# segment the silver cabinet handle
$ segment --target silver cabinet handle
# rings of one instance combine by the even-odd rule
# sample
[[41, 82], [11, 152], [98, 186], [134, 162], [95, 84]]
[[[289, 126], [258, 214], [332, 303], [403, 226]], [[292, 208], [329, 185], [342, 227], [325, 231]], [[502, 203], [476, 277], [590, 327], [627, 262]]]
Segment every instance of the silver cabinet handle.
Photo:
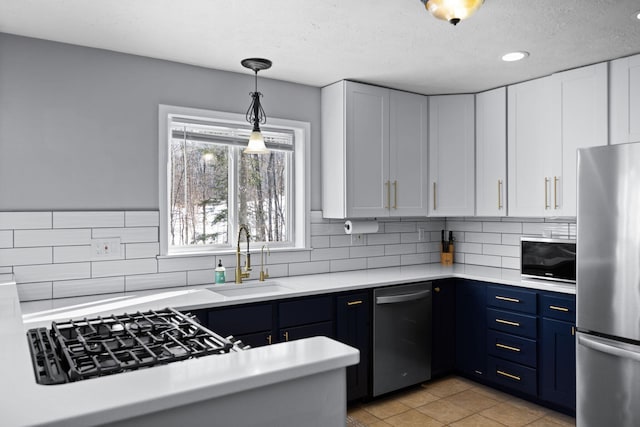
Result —
[[560, 179], [556, 176], [554, 176], [554, 209], [558, 209], [559, 208], [557, 200], [557, 184], [559, 180]]
[[436, 208], [436, 182], [433, 182], [433, 209], [435, 212]]
[[498, 180], [498, 210], [500, 210], [503, 208], [502, 199], [502, 186], [503, 182], [502, 180]]
[[549, 209], [550, 207], [550, 206], [548, 202], [548, 188], [549, 178], [547, 177], [545, 177], [544, 182], [544, 186], [545, 190], [544, 191], [544, 195], [545, 199], [544, 204], [545, 209]]
[[432, 290], [425, 290], [418, 292], [414, 293], [397, 295], [385, 296], [376, 297], [376, 304], [388, 304], [406, 302], [426, 298], [430, 296]]

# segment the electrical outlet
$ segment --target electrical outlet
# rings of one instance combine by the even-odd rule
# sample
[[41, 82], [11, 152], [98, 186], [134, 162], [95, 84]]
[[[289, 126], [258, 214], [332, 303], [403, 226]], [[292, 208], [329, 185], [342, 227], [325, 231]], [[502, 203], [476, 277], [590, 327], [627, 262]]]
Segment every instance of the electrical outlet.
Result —
[[92, 239], [92, 244], [91, 248], [92, 254], [92, 259], [117, 259], [121, 258], [120, 253], [120, 238], [103, 238], [99, 239]]

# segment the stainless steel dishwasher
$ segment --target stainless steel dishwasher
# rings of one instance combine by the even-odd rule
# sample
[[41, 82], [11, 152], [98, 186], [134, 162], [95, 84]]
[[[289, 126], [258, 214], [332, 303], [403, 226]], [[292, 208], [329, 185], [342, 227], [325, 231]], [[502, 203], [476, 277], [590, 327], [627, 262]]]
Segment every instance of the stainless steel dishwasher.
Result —
[[373, 341], [373, 397], [431, 379], [431, 338], [432, 286], [430, 282], [374, 289], [374, 316]]

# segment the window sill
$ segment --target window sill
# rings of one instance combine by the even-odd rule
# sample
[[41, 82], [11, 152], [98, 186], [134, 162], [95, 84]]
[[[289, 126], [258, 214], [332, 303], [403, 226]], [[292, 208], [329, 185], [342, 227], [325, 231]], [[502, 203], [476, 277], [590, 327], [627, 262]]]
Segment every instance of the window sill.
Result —
[[[164, 255], [157, 255], [155, 259], [166, 259], [185, 258], [202, 257], [221, 256], [234, 255], [237, 251], [234, 249], [223, 249], [225, 250], [202, 252], [204, 251], [196, 252], [184, 252], [172, 253]], [[273, 247], [269, 247], [269, 251], [272, 253], [299, 252], [308, 251], [312, 251], [314, 248], [295, 248]], [[260, 253], [261, 247], [256, 248], [251, 248], [249, 253], [253, 254]], [[244, 241], [241, 245], [241, 251], [243, 254], [246, 247]]]

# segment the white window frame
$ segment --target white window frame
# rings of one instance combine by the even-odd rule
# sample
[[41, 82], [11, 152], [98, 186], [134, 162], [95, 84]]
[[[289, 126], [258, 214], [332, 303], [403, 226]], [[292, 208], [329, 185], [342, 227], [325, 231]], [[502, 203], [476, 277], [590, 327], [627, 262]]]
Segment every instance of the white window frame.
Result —
[[[233, 252], [236, 244], [237, 224], [230, 224], [229, 233], [229, 248], [212, 247], [208, 246], [169, 249], [169, 209], [170, 197], [168, 185], [170, 181], [170, 158], [169, 154], [170, 146], [169, 139], [172, 116], [194, 120], [202, 119], [227, 123], [231, 126], [246, 126], [245, 114], [232, 113], [201, 109], [159, 104], [159, 209], [160, 225], [159, 230], [160, 256], [210, 254], [220, 254]], [[270, 128], [288, 130], [294, 133], [295, 146], [293, 156], [294, 207], [292, 220], [293, 234], [293, 246], [276, 246], [274, 250], [310, 249], [310, 157], [309, 153], [310, 123], [299, 121], [268, 117], [268, 125], [262, 126], [266, 131]]]

